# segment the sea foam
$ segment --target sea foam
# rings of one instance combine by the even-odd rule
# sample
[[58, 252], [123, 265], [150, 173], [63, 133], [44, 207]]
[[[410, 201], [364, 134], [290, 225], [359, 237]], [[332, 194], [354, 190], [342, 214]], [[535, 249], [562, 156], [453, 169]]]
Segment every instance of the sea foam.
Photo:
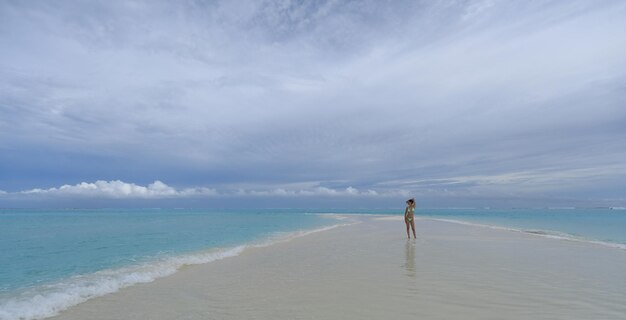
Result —
[[256, 247], [265, 247], [277, 243], [347, 225], [353, 223], [342, 223], [315, 229], [281, 233], [274, 233], [264, 241], [227, 248], [212, 249], [205, 252], [168, 257], [147, 263], [115, 269], [102, 270], [91, 274], [75, 276], [53, 284], [34, 287], [7, 298], [0, 298], [0, 320], [25, 320], [40, 319], [53, 316], [64, 310], [93, 298], [106, 295], [136, 284], [152, 282], [157, 279], [171, 275], [178, 271], [182, 266], [203, 264], [231, 257], [237, 256], [247, 248]]
[[23, 291], [19, 295], [0, 302], [0, 319], [4, 320], [21, 319], [38, 319], [52, 316], [65, 309], [93, 298], [115, 292], [123, 288], [137, 284], [150, 282], [156, 279], [170, 275], [176, 272], [181, 266], [206, 263], [238, 255], [244, 250], [245, 246], [238, 246], [232, 248], [213, 250], [202, 253], [171, 257], [148, 263], [116, 269], [102, 270], [91, 274], [77, 276], [52, 284], [38, 287]]

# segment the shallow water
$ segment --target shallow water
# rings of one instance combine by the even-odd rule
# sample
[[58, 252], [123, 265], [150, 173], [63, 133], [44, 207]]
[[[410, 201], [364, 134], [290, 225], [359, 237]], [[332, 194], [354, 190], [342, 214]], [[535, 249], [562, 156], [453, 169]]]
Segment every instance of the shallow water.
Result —
[[602, 208], [596, 209], [510, 209], [506, 210], [490, 209], [442, 209], [418, 210], [420, 216], [442, 219], [450, 219], [503, 227], [529, 232], [581, 240], [598, 241], [614, 244], [626, 249], [626, 210], [614, 210]]
[[[321, 216], [290, 212], [269, 210], [228, 211], [135, 209], [129, 210], [0, 210], [0, 319], [10, 319], [30, 315], [43, 315], [79, 302], [85, 298], [115, 291], [122, 287], [151, 280], [173, 273], [182, 265], [206, 262], [237, 254], [243, 246], [268, 241], [288, 232], [313, 229], [336, 224], [336, 220]], [[40, 312], [32, 313], [36, 306], [44, 306]]]

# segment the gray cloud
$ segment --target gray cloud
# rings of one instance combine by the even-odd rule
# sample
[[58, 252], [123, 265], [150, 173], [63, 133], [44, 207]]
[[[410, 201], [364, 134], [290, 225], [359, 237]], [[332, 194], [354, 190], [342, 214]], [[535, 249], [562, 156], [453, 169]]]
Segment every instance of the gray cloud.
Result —
[[[624, 197], [612, 189], [626, 187], [614, 181], [626, 174], [621, 164], [626, 158], [626, 5], [619, 1], [581, 1], [514, 3], [506, 1], [344, 1], [300, 2], [296, 1], [64, 2], [4, 2], [0, 7], [0, 142], [2, 171], [21, 172], [0, 174], [0, 188], [12, 192], [102, 179], [146, 182], [161, 180], [188, 187], [201, 185], [211, 189], [243, 189], [272, 194], [272, 190], [299, 193], [285, 186], [302, 184], [312, 188], [375, 190], [382, 194], [400, 189], [430, 197], [514, 197], [518, 196], [589, 197]], [[67, 165], [59, 166], [30, 158], [38, 150], [50, 150], [66, 156]], [[95, 168], [83, 158], [116, 159]], [[33, 181], [27, 189], [15, 180]], [[45, 171], [45, 177], [37, 178], [33, 171]]]

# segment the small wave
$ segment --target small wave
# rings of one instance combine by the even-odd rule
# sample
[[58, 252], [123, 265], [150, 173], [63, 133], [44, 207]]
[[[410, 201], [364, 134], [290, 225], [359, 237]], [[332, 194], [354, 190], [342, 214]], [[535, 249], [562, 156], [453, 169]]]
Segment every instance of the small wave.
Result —
[[611, 242], [596, 240], [589, 239], [578, 236], [560, 232], [553, 231], [535, 230], [519, 230], [525, 233], [537, 235], [547, 238], [562, 240], [587, 243], [598, 245], [625, 250], [626, 250], [626, 244], [623, 244]]
[[569, 241], [588, 243], [601, 246], [626, 250], [626, 244], [617, 243], [583, 238], [575, 235], [556, 231], [548, 230], [521, 229], [483, 224], [451, 219], [427, 218], [430, 220], [440, 221], [479, 227], [515, 232], [519, 232], [532, 235], [539, 236], [546, 238]]
[[116, 269], [106, 269], [91, 274], [75, 276], [57, 283], [37, 287], [22, 291], [18, 295], [4, 299], [0, 299], [0, 320], [25, 320], [40, 319], [53, 316], [66, 309], [91, 299], [119, 291], [119, 290], [136, 284], [152, 282], [157, 279], [171, 275], [178, 271], [182, 266], [203, 264], [227, 258], [237, 256], [247, 248], [252, 247], [265, 247], [280, 242], [285, 242], [295, 238], [348, 225], [354, 223], [343, 223], [315, 229], [273, 234], [265, 241], [256, 243], [212, 250], [200, 253], [169, 257], [148, 263]]
[[4, 320], [19, 319], [38, 319], [52, 316], [65, 309], [93, 298], [105, 295], [136, 284], [150, 282], [158, 278], [168, 276], [176, 272], [181, 266], [206, 263], [238, 255], [242, 252], [245, 246], [236, 247], [197, 254], [166, 258], [155, 262], [116, 269], [102, 270], [91, 274], [72, 277], [64, 281], [31, 289], [21, 292], [19, 296], [10, 298], [5, 301], [0, 302], [0, 319]]
[[538, 230], [524, 230], [525, 232], [533, 234], [542, 235], [547, 235], [548, 233], [544, 231]]
[[577, 239], [584, 240], [580, 237], [575, 235], [570, 234], [551, 230], [529, 229], [519, 229], [519, 231], [526, 233], [544, 236], [549, 237], [554, 237], [572, 239]]

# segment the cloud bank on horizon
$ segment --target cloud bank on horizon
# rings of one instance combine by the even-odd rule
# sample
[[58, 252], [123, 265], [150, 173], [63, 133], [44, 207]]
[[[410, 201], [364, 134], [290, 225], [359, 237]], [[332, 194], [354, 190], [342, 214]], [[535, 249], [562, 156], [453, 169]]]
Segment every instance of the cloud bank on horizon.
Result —
[[626, 205], [626, 4], [622, 1], [359, 1], [184, 1], [71, 1], [37, 2], [3, 1], [0, 6], [0, 191], [0, 207], [34, 199], [65, 197], [128, 199], [265, 197], [279, 200], [286, 197], [372, 199], [387, 204], [411, 194], [419, 199], [434, 199], [443, 206], [465, 203], [495, 205], [516, 199], [529, 204]]

